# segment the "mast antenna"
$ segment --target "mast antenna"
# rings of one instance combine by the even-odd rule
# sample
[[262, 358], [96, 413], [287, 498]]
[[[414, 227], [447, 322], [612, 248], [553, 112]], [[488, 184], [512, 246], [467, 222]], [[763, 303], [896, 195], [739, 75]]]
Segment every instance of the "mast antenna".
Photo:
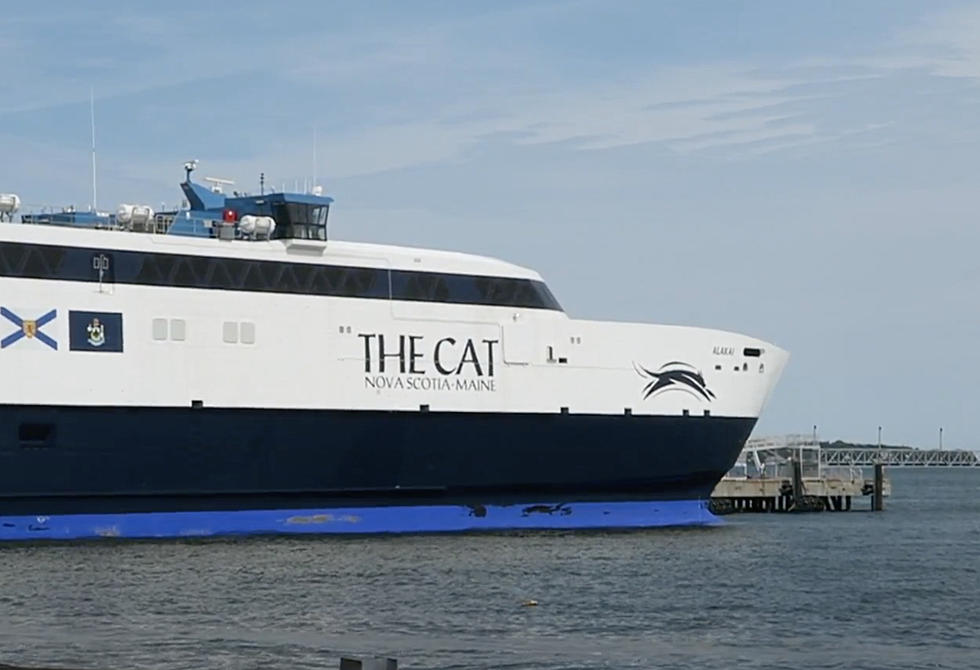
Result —
[[94, 98], [94, 88], [90, 86], [90, 109], [91, 131], [91, 152], [92, 174], [92, 211], [97, 213], [97, 183], [96, 160], [96, 144], [95, 121]]
[[312, 195], [319, 196], [323, 194], [323, 188], [318, 182], [318, 129], [314, 124], [313, 133], [313, 181], [311, 191]]

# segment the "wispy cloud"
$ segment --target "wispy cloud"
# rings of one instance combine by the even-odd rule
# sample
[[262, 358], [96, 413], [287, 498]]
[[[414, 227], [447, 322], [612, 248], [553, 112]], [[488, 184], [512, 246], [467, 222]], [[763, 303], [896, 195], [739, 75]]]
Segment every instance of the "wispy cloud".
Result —
[[[831, 118], [829, 109], [861, 90], [847, 85], [900, 75], [922, 67], [944, 76], [980, 75], [980, 10], [935, 15], [896, 34], [890, 46], [848, 58], [801, 57], [775, 66], [736, 60], [626, 68], [607, 78], [557, 79], [535, 59], [534, 47], [510, 48], [491, 39], [463, 44], [479, 27], [523, 20], [549, 22], [562, 10], [549, 3], [398, 26], [371, 25], [350, 33], [316, 20], [260, 41], [212, 39], [216, 10], [182, 8], [166, 14], [108, 13], [102, 33], [120, 36], [107, 47], [94, 35], [93, 48], [66, 70], [60, 53], [48, 53], [43, 40], [32, 61], [13, 75], [21, 94], [0, 102], [0, 115], [85, 100], [88, 87], [83, 72], [91, 72], [104, 105], [155, 104], [180, 128], [182, 117], [197, 123], [217, 112], [239, 115], [242, 124], [254, 123], [257, 110], [275, 111], [279, 159], [265, 155], [262, 164], [286, 176], [306, 173], [294, 165], [311, 153], [312, 126], [319, 126], [325, 170], [335, 177], [362, 175], [463, 159], [471, 149], [489, 143], [523, 146], [562, 144], [575, 151], [596, 151], [641, 145], [660, 145], [675, 153], [725, 152], [727, 157], [752, 156], [862, 138], [869, 143], [886, 143], [888, 138], [867, 136], [890, 130], [896, 122], [884, 108], [855, 119]], [[0, 49], [17, 42], [24, 21], [0, 29]], [[235, 15], [220, 14], [228, 35], [238, 35]], [[275, 97], [305, 101], [297, 107], [275, 108]], [[221, 90], [222, 77], [255, 84], [232, 85]], [[250, 172], [258, 168], [246, 156], [237, 164]], [[240, 21], [255, 21], [254, 9]]]
[[899, 31], [895, 39], [896, 60], [899, 65], [927, 67], [933, 74], [948, 77], [980, 78], [980, 8], [975, 6], [954, 9], [927, 15], [917, 24]]

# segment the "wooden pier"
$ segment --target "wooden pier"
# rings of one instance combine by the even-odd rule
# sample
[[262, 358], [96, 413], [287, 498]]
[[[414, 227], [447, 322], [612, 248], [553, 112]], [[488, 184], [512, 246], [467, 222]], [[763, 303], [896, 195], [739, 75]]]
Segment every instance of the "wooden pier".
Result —
[[[710, 503], [712, 511], [717, 514], [724, 514], [740, 512], [774, 512], [851, 511], [856, 498], [868, 497], [870, 507], [874, 508], [875, 496], [874, 479], [823, 476], [819, 477], [800, 477], [799, 486], [794, 486], [793, 478], [760, 478], [724, 477], [713, 490]], [[891, 482], [882, 475], [881, 496], [886, 497], [891, 494]]]
[[807, 436], [791, 436], [750, 440], [732, 469], [716, 486], [711, 497], [711, 510], [717, 514], [745, 512], [851, 511], [855, 498], [869, 496], [872, 510], [879, 511], [884, 508], [884, 498], [891, 494], [891, 483], [884, 475], [884, 463], [882, 459], [873, 464], [873, 478], [866, 477], [864, 468], [853, 463], [827, 465], [824, 451], [814, 435], [812, 439]]

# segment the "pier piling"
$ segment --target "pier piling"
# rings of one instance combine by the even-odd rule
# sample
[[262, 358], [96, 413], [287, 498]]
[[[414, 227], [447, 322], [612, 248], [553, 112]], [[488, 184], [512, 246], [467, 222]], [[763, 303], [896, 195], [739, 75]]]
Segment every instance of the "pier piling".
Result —
[[793, 480], [792, 484], [793, 496], [793, 510], [799, 510], [802, 506], [803, 498], [805, 494], [803, 482], [802, 469], [802, 464], [798, 458], [792, 458], [792, 472]]
[[883, 473], [884, 467], [882, 463], [876, 463], [874, 466], [874, 486], [872, 498], [872, 511], [882, 511], [884, 508], [884, 500], [883, 496], [884, 490], [884, 475]]

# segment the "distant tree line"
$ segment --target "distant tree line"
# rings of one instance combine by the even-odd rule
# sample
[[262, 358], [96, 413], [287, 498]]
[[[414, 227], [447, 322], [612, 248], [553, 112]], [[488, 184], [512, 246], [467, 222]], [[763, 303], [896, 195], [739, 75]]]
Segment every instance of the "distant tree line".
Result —
[[[841, 440], [836, 440], [832, 442], [826, 441], [820, 442], [820, 446], [824, 448], [845, 449], [874, 449], [879, 447], [877, 443], [870, 444], [846, 442]], [[902, 449], [907, 450], [915, 448], [904, 445], [890, 445], [882, 443], [881, 448], [894, 449]]]

